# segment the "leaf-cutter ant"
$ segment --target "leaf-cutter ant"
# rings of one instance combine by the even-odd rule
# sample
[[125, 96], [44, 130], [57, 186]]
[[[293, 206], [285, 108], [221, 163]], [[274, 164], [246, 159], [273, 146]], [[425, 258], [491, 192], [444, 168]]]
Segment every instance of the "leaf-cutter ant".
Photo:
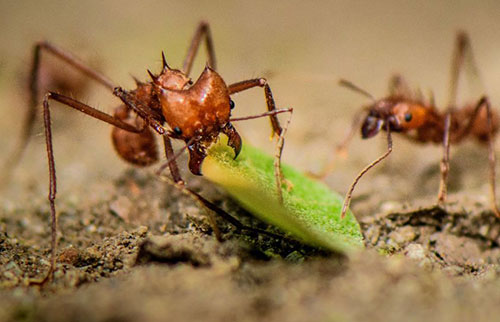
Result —
[[[106, 88], [122, 101], [111, 116], [65, 95], [50, 91], [45, 94], [43, 101], [43, 113], [50, 180], [48, 197], [50, 205], [51, 227], [51, 259], [49, 272], [40, 284], [51, 278], [55, 269], [57, 242], [56, 238], [57, 224], [55, 204], [56, 192], [56, 173], [52, 140], [50, 109], [49, 101], [56, 101], [104, 122], [113, 125], [112, 140], [115, 150], [121, 158], [133, 165], [141, 167], [152, 165], [160, 159], [154, 133], [162, 135], [167, 162], [158, 169], [157, 175], [168, 166], [175, 186], [190, 195], [209, 209], [213, 210], [238, 228], [275, 235], [259, 229], [244, 226], [234, 218], [195, 192], [186, 187], [178, 169], [176, 159], [186, 148], [189, 153], [189, 170], [196, 175], [201, 175], [201, 165], [207, 154], [207, 149], [218, 137], [221, 132], [228, 137], [228, 145], [233, 149], [235, 159], [241, 150], [242, 140], [231, 122], [269, 116], [272, 126], [273, 136], [278, 138], [276, 151], [275, 174], [278, 197], [281, 201], [281, 187], [282, 177], [280, 162], [286, 128], [281, 127], [276, 114], [287, 112], [292, 113], [292, 108], [276, 109], [274, 99], [270, 88], [265, 78], [250, 79], [228, 85], [216, 71], [216, 61], [209, 24], [201, 21], [192, 40], [181, 70], [170, 68], [162, 52], [163, 68], [159, 74], [154, 74], [148, 70], [151, 80], [143, 82], [136, 79], [136, 88], [132, 90], [125, 90], [100, 73], [91, 68], [77, 57], [55, 45], [47, 41], [38, 42], [34, 47], [33, 63], [31, 72], [29, 112], [24, 125], [20, 142], [9, 164], [16, 164], [27, 144], [32, 132], [38, 105], [40, 73], [42, 52], [50, 53]], [[231, 110], [236, 106], [230, 95], [259, 86], [264, 90], [268, 111], [258, 115], [231, 119]], [[196, 54], [204, 38], [208, 55], [208, 63], [198, 79], [193, 82], [189, 76]], [[170, 139], [177, 139], [185, 142], [185, 147], [175, 154]], [[217, 236], [218, 231], [213, 217], [209, 217]]]
[[478, 78], [478, 73], [474, 60], [468, 35], [464, 32], [459, 32], [456, 37], [455, 50], [452, 60], [449, 101], [446, 110], [440, 111], [436, 108], [433, 97], [426, 101], [420, 91], [412, 92], [400, 76], [394, 76], [391, 80], [389, 86], [389, 96], [377, 100], [372, 95], [348, 81], [342, 79], [339, 84], [359, 93], [370, 99], [372, 103], [366, 107], [355, 117], [351, 130], [342, 143], [337, 146], [337, 151], [345, 151], [347, 145], [353, 136], [355, 129], [361, 127], [361, 135], [364, 140], [376, 135], [382, 130], [386, 131], [387, 137], [387, 151], [364, 168], [357, 176], [351, 185], [346, 195], [341, 215], [344, 217], [351, 200], [353, 190], [360, 179], [366, 172], [383, 160], [392, 152], [392, 132], [399, 133], [411, 141], [421, 143], [440, 143], [443, 147], [443, 154], [440, 165], [441, 176], [437, 202], [440, 206], [445, 204], [447, 195], [447, 181], [449, 170], [449, 152], [450, 144], [457, 144], [470, 137], [476, 138], [480, 143], [487, 144], [489, 154], [491, 206], [495, 215], [500, 218], [500, 211], [497, 206], [496, 198], [494, 138], [500, 128], [500, 119], [498, 113], [491, 108], [488, 96], [482, 96], [477, 103], [465, 105], [459, 108], [456, 104], [458, 81], [466, 59], [474, 75]]

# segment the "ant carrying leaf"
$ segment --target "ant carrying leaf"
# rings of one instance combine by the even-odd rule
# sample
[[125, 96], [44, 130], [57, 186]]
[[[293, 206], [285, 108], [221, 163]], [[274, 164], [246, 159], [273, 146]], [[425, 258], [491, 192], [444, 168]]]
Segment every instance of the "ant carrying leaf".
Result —
[[[48, 199], [50, 205], [51, 227], [51, 258], [49, 274], [39, 283], [44, 283], [51, 278], [55, 270], [57, 245], [57, 222], [55, 202], [56, 196], [56, 172], [51, 129], [50, 102], [55, 101], [109, 124], [113, 125], [112, 141], [116, 151], [121, 158], [133, 165], [142, 167], [151, 165], [157, 162], [159, 158], [155, 135], [160, 135], [163, 140], [167, 162], [160, 167], [156, 174], [161, 173], [167, 166], [170, 170], [174, 185], [239, 228], [265, 233], [265, 231], [244, 226], [228, 214], [195, 192], [186, 187], [180, 173], [176, 160], [181, 153], [187, 150], [189, 154], [189, 170], [196, 175], [202, 175], [201, 166], [207, 155], [207, 150], [218, 138], [221, 132], [228, 137], [227, 145], [234, 151], [234, 159], [240, 153], [242, 141], [232, 122], [262, 117], [269, 117], [271, 121], [273, 136], [277, 138], [277, 151], [274, 166], [277, 194], [280, 201], [282, 193], [281, 153], [284, 142], [284, 132], [276, 115], [285, 112], [292, 113], [292, 108], [276, 109], [274, 99], [270, 88], [265, 78], [250, 79], [228, 85], [216, 71], [216, 61], [210, 29], [208, 23], [202, 21], [196, 30], [181, 70], [171, 68], [162, 53], [163, 68], [159, 74], [154, 74], [148, 70], [151, 80], [143, 82], [136, 80], [136, 89], [126, 90], [118, 86], [107, 77], [91, 68], [72, 54], [49, 42], [43, 41], [36, 44], [34, 48], [30, 84], [30, 97], [29, 112], [24, 125], [20, 142], [4, 170], [9, 171], [18, 161], [32, 133], [38, 106], [40, 71], [42, 63], [42, 53], [51, 54], [103, 86], [122, 102], [111, 115], [100, 111], [71, 97], [50, 91], [45, 94], [43, 101], [43, 113], [50, 182]], [[267, 112], [255, 116], [231, 118], [231, 110], [236, 106], [230, 95], [260, 86], [264, 90], [267, 107]], [[195, 56], [203, 39], [205, 40], [208, 56], [207, 65], [197, 80], [193, 82], [189, 77]], [[186, 145], [178, 153], [174, 153], [170, 139], [182, 140]], [[218, 230], [210, 211], [209, 216], [216, 236]]]

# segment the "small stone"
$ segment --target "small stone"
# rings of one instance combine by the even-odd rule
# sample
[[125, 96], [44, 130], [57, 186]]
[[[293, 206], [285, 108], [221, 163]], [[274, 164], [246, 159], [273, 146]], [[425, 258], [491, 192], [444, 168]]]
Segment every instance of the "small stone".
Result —
[[420, 267], [431, 270], [432, 268], [432, 262], [430, 258], [428, 256], [428, 251], [420, 244], [415, 243], [411, 243], [405, 247], [404, 254], [409, 258], [417, 262]]
[[427, 253], [423, 246], [420, 244], [415, 243], [411, 243], [405, 247], [404, 253], [408, 258], [416, 260], [422, 260], [426, 258], [426, 253]]
[[381, 212], [386, 213], [392, 213], [398, 211], [396, 210], [400, 210], [401, 204], [395, 201], [385, 201], [380, 207]]
[[137, 228], [134, 232], [136, 234], [141, 237], [144, 237], [147, 233], [149, 229], [147, 226], [141, 226]]
[[484, 225], [479, 228], [479, 234], [482, 236], [487, 237], [490, 229], [489, 225]]
[[124, 196], [119, 196], [116, 200], [110, 203], [109, 207], [111, 212], [116, 215], [122, 219], [126, 222], [130, 222], [131, 218], [131, 210], [133, 205], [129, 198], [128, 198]]
[[476, 243], [472, 239], [465, 237], [458, 237], [450, 234], [442, 233], [434, 233], [435, 243], [434, 250], [446, 263], [454, 265], [479, 265], [485, 263], [481, 256], [481, 251]]
[[451, 276], [455, 276], [462, 275], [464, 272], [464, 268], [457, 265], [451, 265], [442, 269], [443, 272]]
[[71, 246], [63, 250], [59, 256], [58, 259], [59, 262], [66, 263], [73, 265], [76, 263], [80, 255], [78, 249], [75, 248]]
[[14, 280], [17, 279], [14, 273], [10, 271], [7, 271], [3, 273], [4, 277], [10, 280]]
[[407, 244], [408, 243], [414, 240], [417, 236], [413, 227], [409, 226], [405, 226], [397, 229], [389, 234], [389, 238], [393, 240], [396, 244], [401, 245]]

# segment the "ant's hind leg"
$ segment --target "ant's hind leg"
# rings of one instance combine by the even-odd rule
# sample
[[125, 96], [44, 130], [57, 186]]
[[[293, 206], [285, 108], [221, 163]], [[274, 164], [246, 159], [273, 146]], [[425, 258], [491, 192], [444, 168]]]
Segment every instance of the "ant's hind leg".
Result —
[[500, 211], [498, 207], [497, 199], [496, 194], [496, 157], [494, 149], [493, 127], [492, 120], [492, 115], [491, 108], [488, 97], [484, 97], [480, 100], [480, 104], [483, 100], [487, 110], [488, 135], [488, 151], [490, 171], [490, 191], [491, 197], [492, 209], [496, 217], [500, 218]]
[[498, 207], [496, 193], [496, 157], [494, 149], [494, 135], [498, 125], [493, 125], [493, 116], [490, 103], [488, 97], [484, 96], [483, 95], [476, 105], [468, 121], [463, 130], [454, 136], [454, 140], [458, 141], [472, 134], [482, 138], [484, 137], [484, 132], [480, 133], [473, 133], [474, 127], [474, 123], [478, 118], [483, 107], [486, 109], [487, 117], [487, 138], [490, 174], [490, 189], [492, 209], [496, 216], [500, 218], [500, 211]]
[[39, 95], [39, 75], [41, 63], [41, 55], [43, 50], [49, 53], [102, 85], [110, 90], [113, 90], [113, 82], [103, 75], [92, 69], [78, 58], [67, 51], [58, 47], [47, 41], [36, 42], [33, 52], [33, 57], [29, 83], [30, 93], [30, 98], [28, 107], [28, 111], [23, 124], [21, 135], [15, 149], [10, 155], [3, 168], [1, 182], [7, 181], [9, 175], [14, 166], [18, 163], [26, 147], [33, 130], [37, 112], [37, 107]]

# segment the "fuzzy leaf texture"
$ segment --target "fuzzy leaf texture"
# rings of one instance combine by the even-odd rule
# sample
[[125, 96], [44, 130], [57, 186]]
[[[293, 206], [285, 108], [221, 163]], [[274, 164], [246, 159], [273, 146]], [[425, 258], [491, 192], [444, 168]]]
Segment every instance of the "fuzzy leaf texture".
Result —
[[324, 184], [308, 177], [291, 167], [283, 163], [282, 168], [285, 179], [293, 184], [293, 188], [289, 191], [283, 187], [283, 205], [279, 202], [276, 191], [273, 162], [273, 157], [244, 142], [240, 155], [234, 160], [234, 152], [226, 145], [227, 140], [222, 138], [209, 149], [208, 157], [204, 160], [202, 169], [204, 177], [221, 186], [243, 207], [257, 217], [266, 222], [276, 226], [307, 244], [342, 253], [347, 253], [363, 248], [363, 239], [358, 222], [349, 210], [344, 219], [339, 218], [343, 200], [341, 196], [331, 190]]

